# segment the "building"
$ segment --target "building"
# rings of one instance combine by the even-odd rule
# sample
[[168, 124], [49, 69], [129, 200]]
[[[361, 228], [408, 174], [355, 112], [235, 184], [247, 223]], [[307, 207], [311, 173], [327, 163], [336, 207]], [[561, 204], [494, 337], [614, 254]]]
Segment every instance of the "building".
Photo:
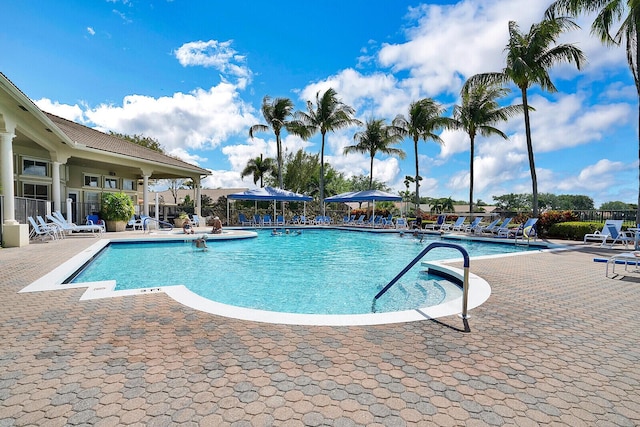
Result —
[[[47, 203], [48, 211], [60, 210], [75, 221], [80, 220], [99, 209], [100, 193], [105, 192], [123, 192], [130, 195], [136, 205], [140, 205], [143, 214], [149, 214], [149, 181], [161, 179], [188, 179], [193, 182], [197, 202], [195, 212], [200, 213], [199, 197], [202, 179], [211, 173], [207, 170], [190, 164], [175, 158], [42, 111], [4, 75], [0, 73], [0, 192], [2, 196], [2, 238], [4, 246], [22, 246], [28, 243], [29, 227], [16, 218], [15, 198], [39, 200]], [[69, 198], [72, 206], [71, 212], [66, 212]]]

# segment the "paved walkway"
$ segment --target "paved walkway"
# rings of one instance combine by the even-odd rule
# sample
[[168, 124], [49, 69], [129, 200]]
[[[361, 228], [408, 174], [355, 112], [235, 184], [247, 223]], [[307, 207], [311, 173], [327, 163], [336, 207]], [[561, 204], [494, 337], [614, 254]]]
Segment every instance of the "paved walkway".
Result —
[[0, 249], [0, 426], [21, 425], [167, 426], [171, 425], [304, 426], [503, 425], [640, 426], [640, 315], [640, 276], [604, 278], [605, 264], [593, 262], [594, 255], [607, 257], [616, 252], [593, 248], [471, 262], [471, 270], [490, 282], [493, 292], [488, 302], [470, 312], [469, 333], [462, 332], [462, 320], [455, 316], [412, 323], [363, 327], [308, 327], [253, 323], [214, 316], [184, 307], [162, 293], [79, 302], [83, 289], [23, 294], [16, 292], [94, 242], [92, 237], [78, 237], [16, 249]]

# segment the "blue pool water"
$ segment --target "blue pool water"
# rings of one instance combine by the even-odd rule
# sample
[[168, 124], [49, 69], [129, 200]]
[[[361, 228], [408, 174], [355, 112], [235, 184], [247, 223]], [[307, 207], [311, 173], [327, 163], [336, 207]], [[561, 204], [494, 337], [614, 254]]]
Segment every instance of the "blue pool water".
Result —
[[[181, 241], [144, 243], [112, 243], [73, 279], [74, 283], [116, 279], [117, 289], [130, 289], [177, 285], [184, 285], [195, 293], [211, 300], [230, 305], [279, 312], [318, 314], [362, 314], [371, 312], [373, 296], [392, 279], [427, 245], [438, 237], [426, 238], [421, 242], [410, 235], [386, 234], [332, 230], [305, 230], [299, 235], [270, 236], [270, 230], [261, 230], [257, 238], [218, 241], [208, 240], [208, 251], [197, 250], [190, 242]], [[376, 303], [376, 312], [398, 311], [435, 305], [453, 297], [450, 284], [440, 277], [426, 274], [419, 263]], [[526, 251], [524, 247], [465, 241], [457, 242], [473, 256]], [[428, 253], [422, 260], [437, 260], [461, 257], [460, 252], [453, 249], [439, 248]]]

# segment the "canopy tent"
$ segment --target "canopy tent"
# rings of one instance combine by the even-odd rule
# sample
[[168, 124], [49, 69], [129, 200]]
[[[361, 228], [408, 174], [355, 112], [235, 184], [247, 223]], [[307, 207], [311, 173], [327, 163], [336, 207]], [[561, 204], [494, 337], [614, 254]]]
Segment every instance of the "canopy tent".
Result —
[[[375, 218], [375, 201], [401, 201], [403, 197], [378, 190], [363, 190], [365, 191], [349, 192], [343, 193], [323, 199], [326, 202], [339, 202], [343, 203], [354, 202], [373, 202], [372, 218]], [[375, 223], [371, 223], [375, 226]]]
[[[227, 200], [243, 200], [264, 201], [274, 201], [274, 220], [276, 216], [276, 202], [281, 201], [305, 202], [313, 200], [311, 196], [304, 195], [282, 189], [267, 186], [267, 187], [252, 189], [239, 193], [232, 193], [227, 196]], [[229, 219], [229, 203], [228, 206], [228, 212], [227, 216]], [[306, 203], [305, 204], [305, 212], [306, 210]]]

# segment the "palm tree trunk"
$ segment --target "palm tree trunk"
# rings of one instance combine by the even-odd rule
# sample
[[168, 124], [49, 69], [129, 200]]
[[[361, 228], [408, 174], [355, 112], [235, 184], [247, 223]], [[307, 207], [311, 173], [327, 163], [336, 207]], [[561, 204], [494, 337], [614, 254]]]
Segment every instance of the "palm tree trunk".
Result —
[[415, 211], [417, 215], [419, 208], [420, 204], [419, 187], [419, 171], [418, 148], [418, 143], [419, 139], [415, 137], [414, 138], [415, 160], [415, 168], [416, 172], [415, 181], [415, 189], [416, 187], [415, 194]]
[[324, 216], [324, 159], [325, 137], [325, 133], [322, 133], [321, 153], [320, 162], [320, 178], [319, 176], [320, 203], [322, 207], [322, 213]]
[[532, 202], [533, 206], [533, 217], [538, 217], [538, 202], [537, 179], [535, 168], [534, 155], [531, 137], [531, 131], [526, 88], [521, 88], [522, 93], [525, 124], [526, 139], [527, 145], [529, 164], [532, 181], [532, 194], [533, 198]]
[[278, 178], [279, 188], [283, 189], [283, 184], [282, 163], [282, 152], [280, 135], [276, 133], [277, 152], [278, 174]]
[[[637, 91], [639, 104], [638, 105], [638, 128], [640, 131], [640, 82], [637, 80], [640, 75], [640, 64], [638, 61], [640, 58], [640, 44], [636, 39], [636, 54], [635, 56], [636, 60], [635, 65], [636, 69], [634, 74], [634, 78]], [[636, 224], [640, 224], [640, 132], [638, 135], [638, 152], [639, 164], [638, 177], [639, 183], [638, 196], [637, 207], [636, 220]], [[638, 242], [636, 241], [636, 249], [638, 249]], [[636, 27], [636, 37], [638, 30]]]
[[373, 172], [373, 168], [374, 158], [375, 157], [371, 156], [370, 165], [370, 175], [369, 186], [369, 190], [373, 189], [372, 188]]
[[469, 209], [470, 219], [473, 215], [473, 200], [474, 178], [474, 137], [470, 135], [470, 178], [469, 201]]

